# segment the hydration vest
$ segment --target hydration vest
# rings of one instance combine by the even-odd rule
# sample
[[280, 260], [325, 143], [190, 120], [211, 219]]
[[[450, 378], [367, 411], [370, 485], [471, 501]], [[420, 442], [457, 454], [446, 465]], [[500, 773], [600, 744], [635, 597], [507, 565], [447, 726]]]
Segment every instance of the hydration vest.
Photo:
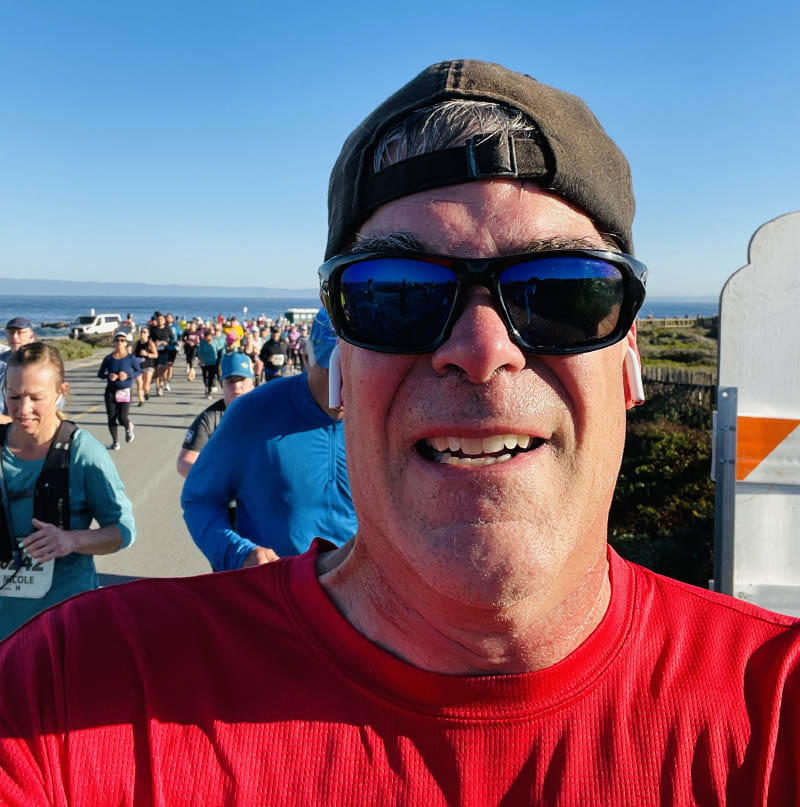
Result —
[[[70, 454], [72, 441], [78, 428], [74, 422], [66, 420], [61, 422], [55, 434], [34, 487], [33, 512], [35, 518], [55, 525], [67, 531], [70, 527], [69, 476]], [[14, 551], [17, 547], [17, 539], [12, 533], [10, 518], [10, 504], [6, 498], [5, 482], [0, 487], [4, 500], [0, 509], [0, 562], [8, 562], [12, 560]], [[5, 443], [7, 429], [9, 424], [0, 424], [0, 451]], [[0, 478], [2, 478], [2, 470], [0, 466]]]

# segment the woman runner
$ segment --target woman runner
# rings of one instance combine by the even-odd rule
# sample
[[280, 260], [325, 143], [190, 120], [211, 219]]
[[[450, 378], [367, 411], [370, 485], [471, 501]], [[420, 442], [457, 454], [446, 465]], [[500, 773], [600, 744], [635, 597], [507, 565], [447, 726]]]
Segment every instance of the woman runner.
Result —
[[97, 377], [107, 380], [107, 384], [104, 396], [109, 428], [112, 440], [108, 450], [118, 450], [120, 446], [117, 437], [118, 425], [125, 427], [125, 440], [127, 444], [134, 440], [134, 427], [129, 418], [133, 379], [142, 373], [138, 362], [128, 349], [127, 334], [118, 330], [114, 336], [114, 351], [103, 359]]

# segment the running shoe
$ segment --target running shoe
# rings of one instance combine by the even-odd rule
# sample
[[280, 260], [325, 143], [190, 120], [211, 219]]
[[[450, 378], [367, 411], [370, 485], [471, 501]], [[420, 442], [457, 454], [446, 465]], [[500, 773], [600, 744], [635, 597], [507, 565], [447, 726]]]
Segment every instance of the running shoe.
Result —
[[172, 390], [172, 388], [169, 382], [168, 382], [165, 384], [165, 388], [167, 392], [171, 392]]
[[147, 393], [145, 393], [145, 400], [148, 401], [150, 397], [149, 392]]
[[140, 407], [142, 407], [144, 405], [144, 401], [139, 401], [137, 405]]
[[160, 386], [157, 390], [157, 396], [159, 396], [159, 397], [163, 396], [163, 391], [161, 387]]
[[120, 443], [116, 441], [113, 442], [113, 443], [108, 446], [108, 450], [111, 451], [120, 450]]
[[125, 435], [125, 439], [126, 443], [132, 443], [135, 437], [134, 430], [134, 425], [130, 424], [129, 428], [126, 431]]

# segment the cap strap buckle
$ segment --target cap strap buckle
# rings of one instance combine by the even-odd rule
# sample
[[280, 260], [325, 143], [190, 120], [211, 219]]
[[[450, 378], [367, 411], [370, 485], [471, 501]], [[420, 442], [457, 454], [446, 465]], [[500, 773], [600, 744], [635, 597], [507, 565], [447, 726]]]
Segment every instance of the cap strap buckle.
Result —
[[516, 153], [514, 141], [510, 135], [499, 132], [488, 136], [480, 135], [470, 138], [465, 145], [468, 177], [472, 179], [507, 176], [514, 177], [518, 176]]

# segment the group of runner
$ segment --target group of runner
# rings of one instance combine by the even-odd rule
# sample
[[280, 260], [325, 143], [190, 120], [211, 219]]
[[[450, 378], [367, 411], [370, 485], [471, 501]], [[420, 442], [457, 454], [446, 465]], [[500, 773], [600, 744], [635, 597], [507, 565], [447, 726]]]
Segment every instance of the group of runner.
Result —
[[125, 324], [128, 330], [121, 330], [114, 334], [114, 351], [105, 358], [97, 375], [106, 381], [105, 401], [111, 440], [109, 450], [119, 450], [118, 427], [125, 429], [125, 443], [134, 440], [134, 427], [129, 415], [135, 389], [139, 407], [149, 400], [153, 384], [158, 397], [172, 390], [175, 362], [182, 347], [185, 356], [187, 379], [194, 382], [196, 376], [196, 366], [200, 366], [206, 400], [222, 387], [224, 357], [234, 354], [245, 355], [249, 361], [254, 385], [306, 369], [308, 365], [307, 343], [309, 330], [307, 325], [291, 323], [283, 317], [276, 322], [263, 316], [242, 323], [234, 316], [226, 318], [221, 314], [213, 320], [204, 321], [199, 317], [177, 320], [172, 313], [163, 313], [157, 310], [146, 324], [142, 325], [135, 340], [129, 345], [130, 333], [136, 328], [130, 314]]
[[240, 352], [248, 356], [252, 364], [256, 385], [279, 376], [303, 371], [308, 365], [307, 349], [308, 325], [289, 322], [285, 317], [275, 321], [264, 316], [242, 322], [236, 316], [224, 317], [221, 313], [213, 320], [204, 320], [198, 316], [176, 320], [173, 314], [156, 311], [146, 325], [142, 326], [132, 352], [141, 361], [142, 373], [137, 380], [138, 406], [149, 400], [151, 387], [154, 381], [157, 397], [170, 392], [175, 362], [180, 351], [184, 352], [188, 380], [194, 381], [200, 368], [205, 394], [208, 399], [219, 389], [222, 357], [227, 353]]

